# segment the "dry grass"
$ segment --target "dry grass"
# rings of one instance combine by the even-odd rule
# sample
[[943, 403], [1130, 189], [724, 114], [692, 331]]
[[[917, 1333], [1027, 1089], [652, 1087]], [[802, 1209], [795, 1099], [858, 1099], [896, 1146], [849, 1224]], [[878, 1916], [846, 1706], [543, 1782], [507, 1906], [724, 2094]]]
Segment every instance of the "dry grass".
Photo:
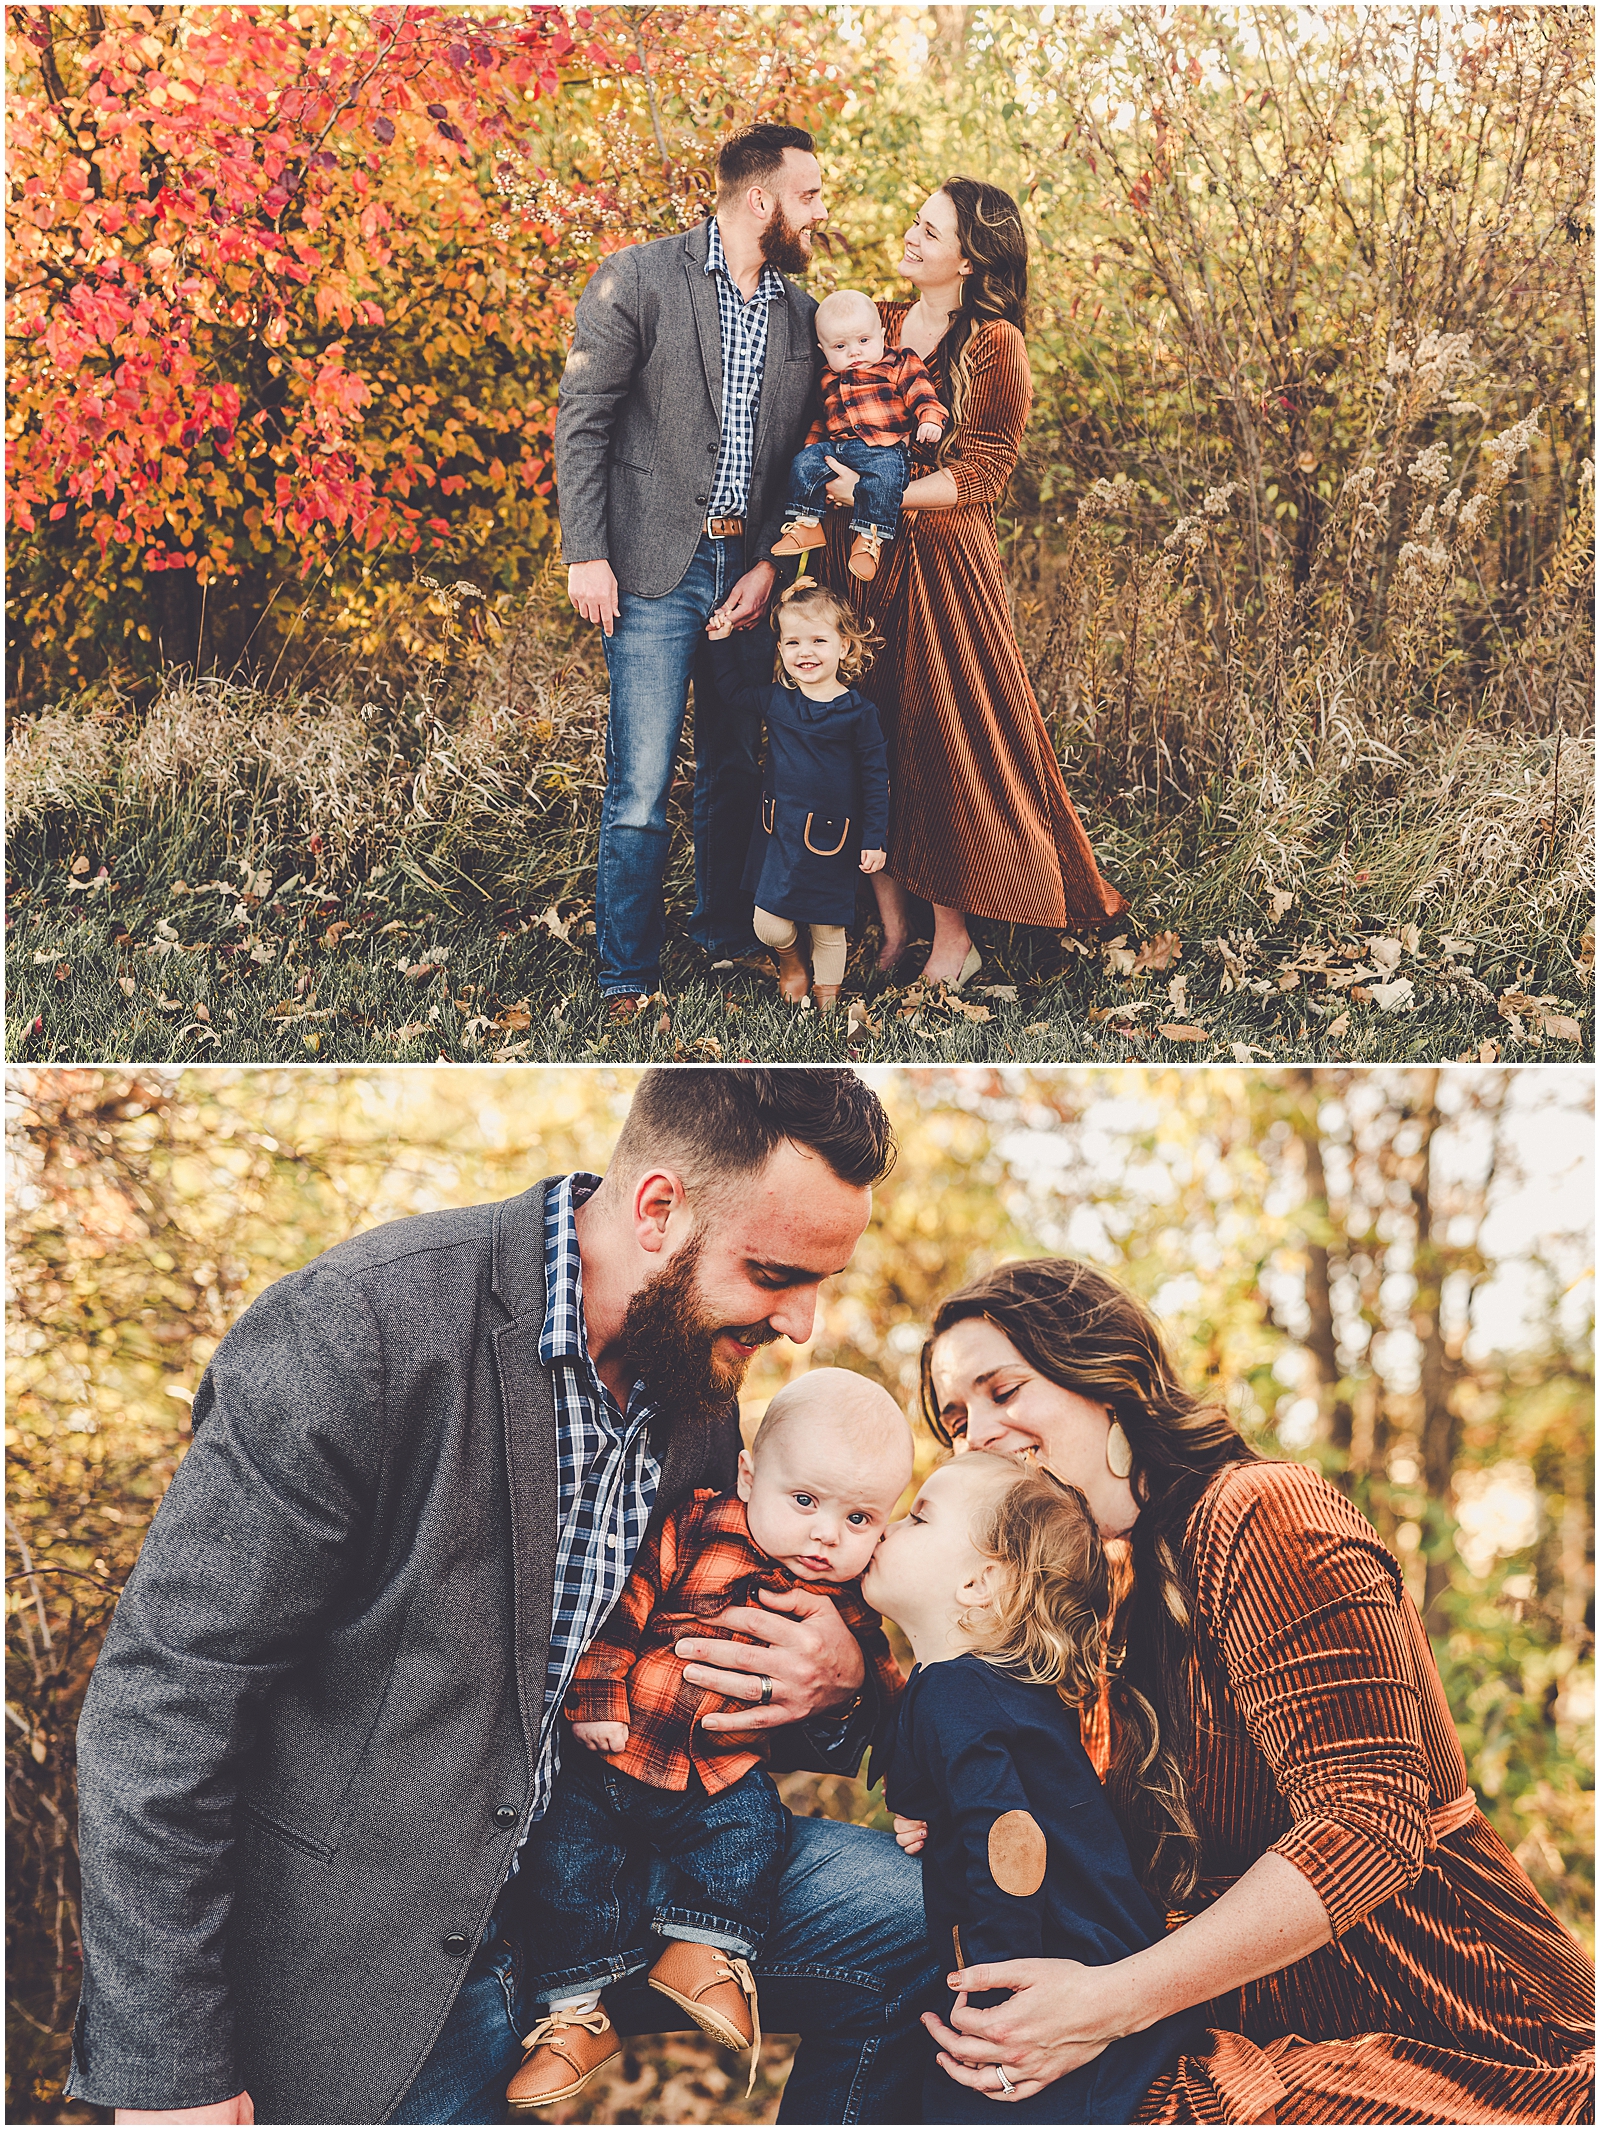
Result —
[[[1460, 994], [1461, 1013], [1340, 1052], [1309, 1020], [1262, 1019], [1216, 1032], [1301, 1055], [1457, 1056], [1488, 1039], [1496, 990], [1541, 996], [1572, 1023], [1593, 896], [1592, 478], [1537, 587], [1494, 583], [1488, 543], [1503, 488], [1536, 439], [1531, 418], [1486, 441], [1465, 468], [1425, 437], [1461, 351], [1438, 335], [1420, 342], [1379, 446], [1348, 476], [1296, 586], [1282, 567], [1258, 587], [1229, 483], [1210, 489], [1151, 542], [1148, 503], [1124, 480], [1094, 482], [1055, 547], [1014, 539], [1015, 618], [1045, 716], [1102, 863], [1132, 903], [1128, 939], [1175, 933], [1188, 950], [1273, 991], [1263, 967], [1414, 926], [1436, 942], [1419, 962]], [[586, 939], [603, 782], [604, 676], [597, 648], [550, 601], [500, 613], [420, 582], [414, 597], [436, 636], [402, 675], [357, 674], [312, 693], [176, 671], [144, 710], [108, 691], [51, 706], [12, 734], [6, 791], [16, 958], [14, 1056], [187, 1056], [130, 1017], [121, 947], [184, 913], [171, 898], [208, 888], [255, 956], [268, 919], [344, 916], [353, 948], [376, 918], [451, 930], [451, 996], [468, 959], [477, 996], [523, 1009], [533, 1055], [590, 1055]], [[1043, 993], [1064, 967], [1057, 943], [988, 926], [979, 932], [995, 976], [1020, 989], [1017, 1014], [961, 1035], [961, 1056], [1088, 1056], [1082, 1030], [1108, 1003], [1082, 987]], [[682, 813], [668, 880], [668, 978], [683, 1033], [751, 1055], [821, 1055], [779, 1014], [712, 1026], [718, 998], [681, 946], [689, 857]], [[34, 965], [54, 962], [66, 913], [104, 920], [75, 946], [70, 967], [99, 970], [105, 1012], [62, 1016]], [[347, 1002], [361, 1039], [327, 1030], [321, 1056], [374, 1056], [411, 1017], [378, 995]], [[246, 1016], [200, 1035], [213, 1057], [285, 1054]], [[532, 930], [561, 950], [531, 962], [508, 945]], [[870, 1026], [855, 1032], [871, 1055], [900, 1054]], [[421, 1030], [425, 1055], [443, 1047], [449, 1024]], [[276, 991], [253, 1002], [256, 1021], [282, 1003]]]

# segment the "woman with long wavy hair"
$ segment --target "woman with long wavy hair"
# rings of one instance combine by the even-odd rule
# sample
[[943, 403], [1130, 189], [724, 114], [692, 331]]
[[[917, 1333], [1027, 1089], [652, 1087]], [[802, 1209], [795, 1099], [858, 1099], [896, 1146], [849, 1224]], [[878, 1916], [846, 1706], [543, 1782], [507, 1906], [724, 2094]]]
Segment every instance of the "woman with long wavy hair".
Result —
[[[1042, 721], [1015, 637], [999, 554], [994, 509], [1014, 471], [1031, 402], [1031, 379], [1026, 348], [1027, 247], [1019, 209], [1008, 193], [969, 177], [952, 176], [925, 202], [906, 233], [900, 271], [917, 287], [917, 301], [880, 306], [888, 343], [922, 355], [951, 414], [933, 464], [908, 483], [900, 531], [875, 579], [865, 587], [845, 573], [844, 513], [835, 513], [829, 548], [829, 577], [868, 611], [884, 641], [870, 682], [888, 746], [893, 805], [887, 866], [873, 878], [885, 935], [879, 966], [892, 969], [911, 941], [910, 895], [932, 904], [935, 936], [923, 977], [959, 986], [975, 973], [980, 958], [969, 933], [968, 917], [1051, 928], [1092, 929], [1126, 908], [1122, 896], [1102, 879]], [[856, 477], [841, 465], [828, 493], [835, 502], [849, 502]]]
[[1307, 1466], [1258, 1457], [1221, 1410], [1186, 1391], [1151, 1315], [1103, 1273], [1066, 1259], [1008, 1265], [962, 1288], [939, 1307], [923, 1358], [923, 1410], [941, 1441], [1036, 1461], [1082, 1491], [1102, 1532], [1130, 1541], [1134, 1577], [1114, 1632], [1126, 1681], [1148, 1702], [1187, 1787], [1182, 1808], [1110, 1792], [1149, 1890], [1183, 1926], [1146, 1951], [1095, 1969], [1060, 1960], [991, 1963], [951, 1977], [958, 1990], [1014, 1992], [996, 2007], [927, 2019], [948, 2075], [980, 2092], [1024, 2098], [1157, 2018], [1203, 2005], [1214, 2027], [1206, 2045], [1155, 2082], [1137, 2113], [1140, 2122], [1592, 2122], [1594, 1976], [1591, 1963], [1552, 1915], [1478, 1808], [1429, 1644], [1395, 1559], [1351, 1502]]

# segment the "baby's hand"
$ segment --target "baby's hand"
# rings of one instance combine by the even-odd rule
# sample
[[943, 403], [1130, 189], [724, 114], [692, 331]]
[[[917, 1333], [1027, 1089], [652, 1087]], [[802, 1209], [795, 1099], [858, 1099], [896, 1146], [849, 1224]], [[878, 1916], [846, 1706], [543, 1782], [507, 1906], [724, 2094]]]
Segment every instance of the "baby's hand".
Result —
[[882, 849], [862, 851], [860, 862], [860, 868], [864, 873], [871, 874], [880, 870], [885, 866], [886, 852]]
[[919, 1854], [925, 1844], [927, 1832], [927, 1822], [904, 1817], [896, 1813], [893, 1817], [895, 1838], [899, 1846], [909, 1855]]
[[943, 424], [931, 421], [924, 421], [918, 425], [916, 433], [918, 442], [926, 445], [938, 442], [943, 433]]
[[579, 1721], [571, 1724], [572, 1735], [590, 1750], [605, 1754], [619, 1754], [627, 1747], [630, 1726], [622, 1723], [605, 1721]]
[[707, 624], [706, 633], [709, 639], [715, 641], [723, 640], [731, 634], [733, 625], [725, 609], [718, 609], [710, 618]]

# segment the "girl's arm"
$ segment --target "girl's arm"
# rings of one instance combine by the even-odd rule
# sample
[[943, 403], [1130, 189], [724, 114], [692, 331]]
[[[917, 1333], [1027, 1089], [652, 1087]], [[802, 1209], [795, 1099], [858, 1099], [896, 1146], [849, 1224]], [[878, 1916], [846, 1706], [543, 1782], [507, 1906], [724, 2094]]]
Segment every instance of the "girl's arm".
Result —
[[764, 718], [772, 688], [773, 648], [770, 632], [763, 626], [709, 642], [709, 651], [718, 692], [731, 709]]
[[886, 846], [889, 806], [889, 785], [886, 748], [875, 706], [868, 701], [860, 714], [856, 735], [857, 753], [861, 779], [863, 806], [861, 842], [864, 851], [882, 851]]

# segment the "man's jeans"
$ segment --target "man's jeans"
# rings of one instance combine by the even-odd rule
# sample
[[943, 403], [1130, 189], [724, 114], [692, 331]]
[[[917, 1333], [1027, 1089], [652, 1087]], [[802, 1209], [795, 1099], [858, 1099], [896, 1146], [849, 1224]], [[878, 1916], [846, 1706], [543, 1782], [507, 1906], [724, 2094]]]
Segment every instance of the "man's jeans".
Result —
[[[919, 2121], [923, 2075], [932, 2047], [918, 2016], [935, 2005], [944, 1970], [931, 1959], [924, 1928], [919, 1864], [903, 1855], [889, 1835], [824, 1819], [796, 1820], [771, 1935], [754, 1963], [764, 2030], [801, 2033], [802, 2039], [779, 2109], [779, 2122], [822, 2124], [911, 2124]], [[403, 2123], [492, 2123], [507, 2120], [501, 2096], [521, 2057], [520, 2037], [532, 2023], [523, 1994], [521, 1958], [514, 1976], [503, 1946], [480, 1956], [424, 2069], [390, 2120]], [[683, 2029], [688, 2022], [640, 1976], [606, 1991], [605, 2004], [619, 2032], [632, 2035]], [[517, 1897], [515, 1886], [502, 1904], [509, 1912]]]
[[[578, 1747], [569, 1749], [547, 1816], [532, 1830], [522, 1867], [528, 1886], [530, 1959], [538, 1964], [525, 1985], [530, 1999], [540, 2005], [613, 1983], [648, 1967], [656, 1956], [647, 1932], [713, 1945], [749, 1958], [769, 1933], [791, 1822], [769, 1773], [759, 1765], [709, 1797], [694, 1769], [683, 1792], [652, 1787]], [[660, 1857], [672, 1866], [665, 1901], [653, 1898], [653, 1866]]]
[[902, 500], [908, 477], [909, 453], [907, 445], [875, 446], [853, 437], [827, 439], [806, 447], [792, 460], [786, 519], [800, 514], [821, 519], [828, 506], [826, 487], [837, 476], [827, 462], [831, 456], [860, 475], [854, 493], [851, 528], [856, 534], [875, 530], [885, 539], [892, 539], [898, 531]]
[[607, 995], [639, 994], [657, 988], [665, 928], [662, 890], [668, 855], [667, 803], [691, 677], [694, 682], [696, 772], [693, 815], [697, 898], [690, 936], [715, 957], [756, 951], [752, 931], [753, 896], [739, 887], [760, 800], [759, 720], [726, 707], [716, 689], [704, 633], [706, 622], [744, 572], [744, 540], [703, 537], [681, 583], [656, 600], [621, 593], [619, 617], [605, 646], [611, 684], [605, 755], [606, 781], [600, 828], [596, 921], [600, 988]]

